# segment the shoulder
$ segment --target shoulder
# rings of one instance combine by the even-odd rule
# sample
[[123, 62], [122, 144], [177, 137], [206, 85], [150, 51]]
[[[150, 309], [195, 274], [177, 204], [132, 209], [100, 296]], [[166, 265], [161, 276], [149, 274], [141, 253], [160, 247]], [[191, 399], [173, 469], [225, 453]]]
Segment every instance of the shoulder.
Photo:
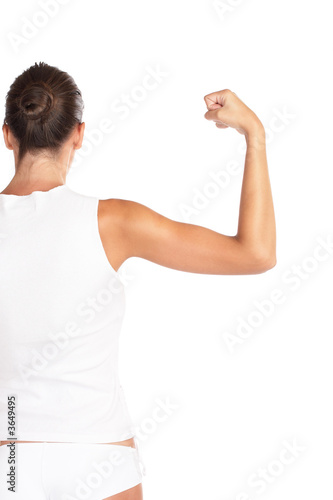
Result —
[[98, 218], [100, 224], [105, 226], [111, 224], [116, 227], [117, 226], [124, 228], [127, 220], [133, 215], [135, 202], [128, 200], [116, 198], [111, 198], [109, 199], [99, 199], [98, 204]]
[[119, 245], [124, 245], [126, 239], [128, 243], [129, 243], [134, 231], [144, 224], [145, 215], [148, 208], [137, 202], [129, 200], [117, 198], [112, 198], [108, 199], [100, 199], [98, 203], [98, 221], [100, 232], [106, 240], [111, 239], [109, 240], [117, 241]]
[[157, 246], [170, 236], [170, 226], [171, 220], [145, 205], [138, 202], [124, 199], [112, 198], [111, 199], [99, 200], [98, 217], [98, 221], [101, 234], [105, 242], [111, 246], [116, 240], [118, 246], [127, 257], [132, 256], [136, 256], [146, 258], [153, 250]]
[[147, 206], [135, 201], [125, 199], [113, 198], [108, 199], [99, 199], [98, 216], [101, 224], [111, 224], [120, 226], [120, 227], [129, 229], [133, 226], [137, 226], [138, 223], [147, 224], [153, 218], [158, 218], [163, 216]]
[[124, 228], [126, 207], [127, 204], [125, 200], [114, 198], [108, 199], [98, 199], [98, 222], [100, 230], [105, 232], [106, 234], [110, 234], [110, 230], [116, 231]]

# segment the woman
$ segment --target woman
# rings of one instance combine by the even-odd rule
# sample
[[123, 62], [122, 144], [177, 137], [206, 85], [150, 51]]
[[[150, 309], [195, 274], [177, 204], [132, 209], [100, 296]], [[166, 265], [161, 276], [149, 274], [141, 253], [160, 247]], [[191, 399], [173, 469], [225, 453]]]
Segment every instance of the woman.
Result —
[[14, 152], [15, 175], [0, 195], [0, 340], [1, 344], [0, 393], [0, 498], [6, 500], [15, 490], [17, 499], [55, 500], [75, 498], [133, 500], [142, 500], [142, 472], [137, 440], [118, 376], [117, 363], [118, 340], [124, 312], [124, 287], [118, 269], [129, 257], [140, 257], [161, 265], [186, 272], [209, 274], [253, 274], [265, 272], [276, 265], [276, 244], [274, 212], [266, 156], [264, 127], [257, 116], [229, 89], [204, 96], [207, 109], [205, 118], [214, 122], [218, 128], [232, 127], [245, 137], [247, 147], [240, 205], [238, 231], [235, 236], [227, 236], [201, 226], [174, 221], [137, 202], [121, 199], [104, 199], [79, 194], [67, 187], [66, 178], [76, 150], [82, 146], [85, 125], [82, 121], [83, 103], [81, 93], [68, 73], [43, 63], [36, 64], [16, 78], [7, 95], [3, 131], [6, 147]]

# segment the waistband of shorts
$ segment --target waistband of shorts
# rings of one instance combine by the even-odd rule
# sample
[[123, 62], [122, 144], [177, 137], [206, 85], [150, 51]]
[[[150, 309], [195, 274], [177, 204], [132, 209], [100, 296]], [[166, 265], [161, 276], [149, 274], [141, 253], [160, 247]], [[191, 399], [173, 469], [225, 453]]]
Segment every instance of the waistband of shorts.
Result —
[[[146, 476], [146, 468], [141, 452], [141, 445], [139, 442], [137, 435], [134, 432], [133, 440], [134, 438], [135, 447], [137, 451], [142, 475]], [[86, 443], [64, 442], [51, 442], [51, 443], [43, 441], [32, 443], [17, 443], [14, 441], [13, 443], [16, 445], [23, 444], [27, 445], [30, 444], [43, 446], [43, 449], [46, 445], [53, 444], [63, 444], [67, 445], [69, 444], [88, 445], [95, 444], [99, 445], [101, 443]], [[6, 448], [9, 444], [4, 444], [0, 447]]]

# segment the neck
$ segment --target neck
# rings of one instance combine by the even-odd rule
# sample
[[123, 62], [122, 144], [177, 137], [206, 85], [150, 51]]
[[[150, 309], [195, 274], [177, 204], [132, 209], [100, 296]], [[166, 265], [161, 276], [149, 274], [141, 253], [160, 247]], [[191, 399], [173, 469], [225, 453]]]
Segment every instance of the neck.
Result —
[[16, 157], [15, 159], [15, 175], [3, 192], [5, 194], [15, 194], [24, 195], [36, 190], [45, 191], [66, 183], [66, 179], [71, 161], [67, 151], [56, 159], [48, 158], [37, 158], [27, 154], [19, 164]]

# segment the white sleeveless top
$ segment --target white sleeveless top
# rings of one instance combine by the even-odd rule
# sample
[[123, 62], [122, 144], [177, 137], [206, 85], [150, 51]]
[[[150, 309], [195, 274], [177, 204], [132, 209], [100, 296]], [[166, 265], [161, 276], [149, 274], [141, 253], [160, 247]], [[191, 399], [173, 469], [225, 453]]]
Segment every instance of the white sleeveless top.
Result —
[[118, 374], [118, 341], [125, 309], [124, 283], [108, 261], [100, 237], [97, 218], [98, 198], [77, 193], [64, 184], [45, 192], [37, 190], [26, 196], [0, 194], [0, 440], [10, 440], [14, 436], [9, 433], [8, 399], [15, 395], [15, 436], [17, 440], [38, 441], [105, 443], [124, 440], [136, 436]]

